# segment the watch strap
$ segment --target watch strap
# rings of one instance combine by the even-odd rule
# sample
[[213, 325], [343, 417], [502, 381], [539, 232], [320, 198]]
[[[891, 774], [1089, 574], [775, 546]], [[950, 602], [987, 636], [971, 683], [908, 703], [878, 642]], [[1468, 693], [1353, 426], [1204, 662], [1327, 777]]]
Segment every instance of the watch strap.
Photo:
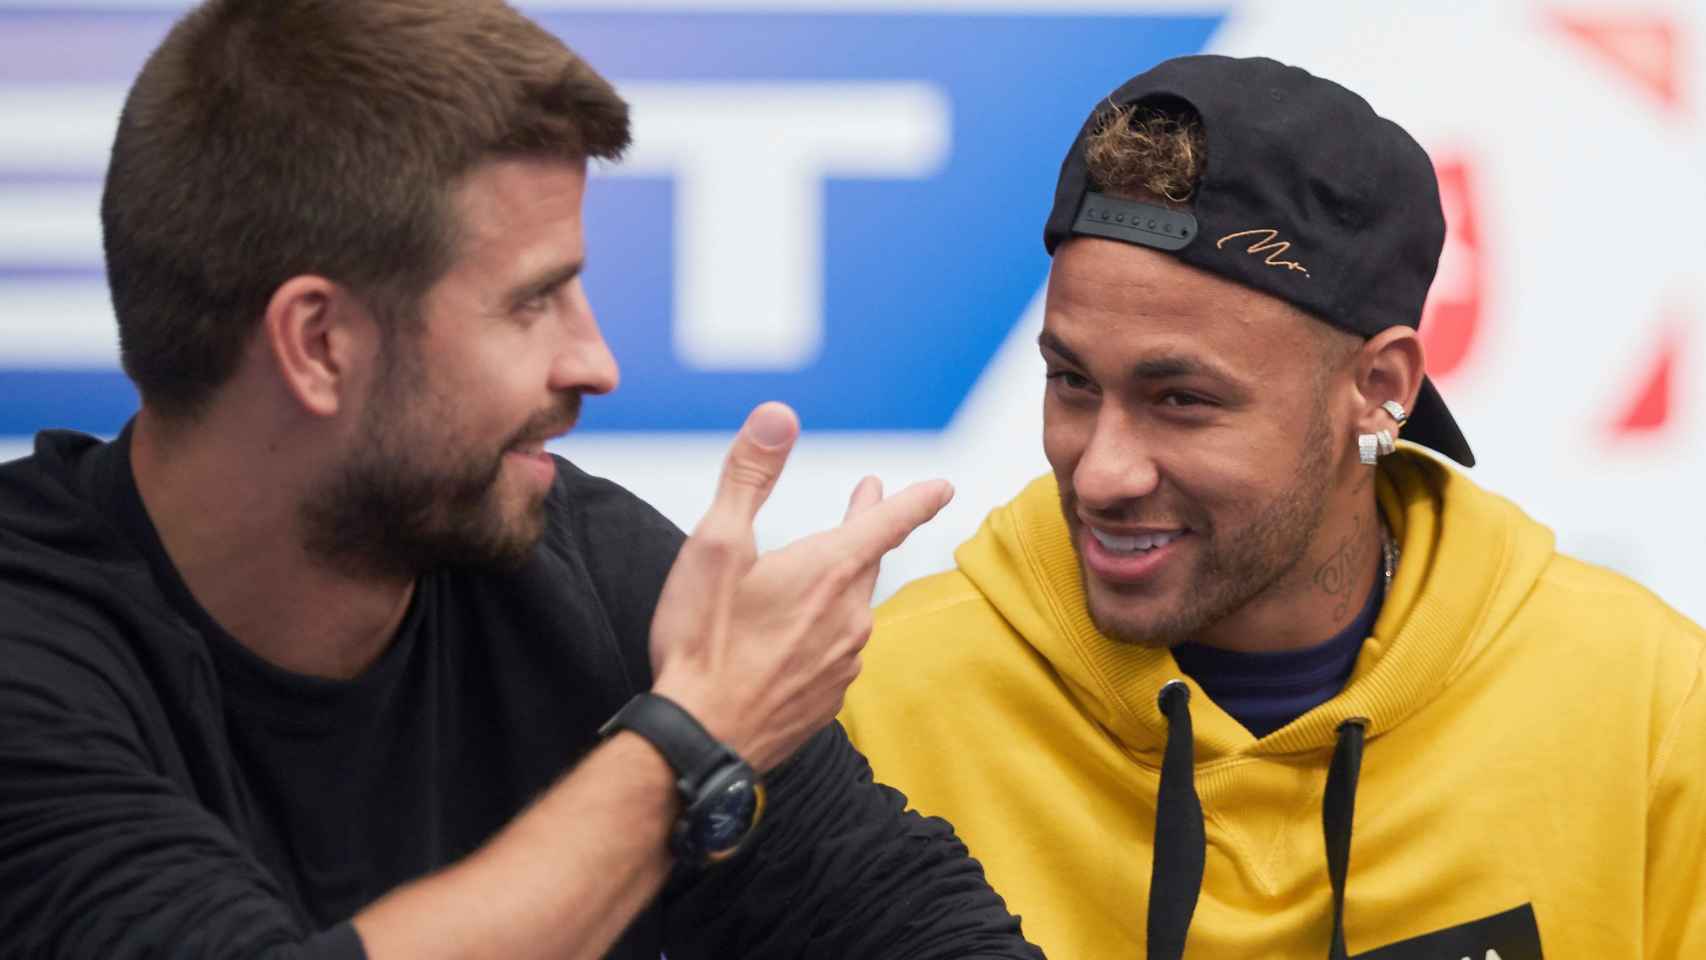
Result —
[[732, 750], [713, 737], [689, 712], [673, 701], [657, 693], [643, 692], [634, 697], [600, 728], [600, 735], [607, 737], [620, 730], [627, 729], [647, 739], [661, 753], [677, 775], [679, 789], [689, 801], [712, 774], [723, 766], [741, 759]]

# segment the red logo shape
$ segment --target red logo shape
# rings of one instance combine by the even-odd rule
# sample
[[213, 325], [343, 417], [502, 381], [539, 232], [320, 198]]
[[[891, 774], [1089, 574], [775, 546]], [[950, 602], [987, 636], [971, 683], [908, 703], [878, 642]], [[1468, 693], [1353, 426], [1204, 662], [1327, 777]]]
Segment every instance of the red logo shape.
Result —
[[1427, 372], [1435, 381], [1451, 377], [1468, 359], [1478, 339], [1483, 313], [1485, 277], [1482, 235], [1478, 221], [1476, 193], [1469, 166], [1462, 158], [1448, 155], [1434, 158], [1446, 226], [1446, 237], [1436, 275], [1425, 304], [1419, 334], [1425, 351]]
[[1682, 351], [1681, 323], [1673, 321], [1667, 325], [1645, 373], [1621, 415], [1613, 423], [1614, 434], [1620, 437], [1649, 434], [1664, 428], [1670, 421], [1673, 409], [1673, 384], [1675, 380], [1675, 369]]
[[1673, 19], [1659, 14], [1625, 13], [1589, 13], [1552, 11], [1549, 18], [1555, 26], [1599, 57], [1602, 64], [1612, 67], [1619, 75], [1656, 100], [1661, 107], [1675, 116], [1683, 115], [1682, 73], [1679, 55], [1679, 32]]

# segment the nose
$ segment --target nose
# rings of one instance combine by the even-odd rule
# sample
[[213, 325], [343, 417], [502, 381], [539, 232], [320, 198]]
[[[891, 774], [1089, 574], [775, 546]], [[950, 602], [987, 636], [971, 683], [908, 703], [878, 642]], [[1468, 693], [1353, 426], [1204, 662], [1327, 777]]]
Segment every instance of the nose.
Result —
[[1126, 416], [1117, 404], [1105, 404], [1099, 413], [1087, 442], [1073, 471], [1074, 493], [1083, 506], [1093, 512], [1113, 511], [1130, 502], [1152, 494], [1159, 485], [1159, 473], [1156, 461], [1139, 425]]
[[618, 365], [602, 334], [583, 287], [577, 279], [570, 290], [565, 327], [566, 335], [554, 358], [550, 373], [550, 387], [554, 390], [598, 394], [606, 394], [617, 388], [620, 378]]

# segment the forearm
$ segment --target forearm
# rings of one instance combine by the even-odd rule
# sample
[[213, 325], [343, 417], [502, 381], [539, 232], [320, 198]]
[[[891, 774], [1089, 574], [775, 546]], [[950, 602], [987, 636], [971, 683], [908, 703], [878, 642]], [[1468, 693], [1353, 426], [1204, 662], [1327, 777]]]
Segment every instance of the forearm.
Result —
[[[736, 858], [703, 875], [668, 903], [665, 951], [672, 960], [695, 960], [734, 956], [756, 959], [773, 957], [876, 958], [895, 960], [1040, 959], [1041, 953], [1023, 940], [1018, 924], [945, 822], [905, 812], [904, 796], [871, 783], [869, 767], [834, 723], [768, 779], [770, 803], [758, 836]], [[747, 909], [726, 909], [736, 901]]]
[[657, 750], [633, 733], [619, 733], [587, 757], [474, 855], [438, 873], [397, 889], [362, 911], [354, 922], [371, 960], [398, 958], [589, 958], [600, 958], [660, 890], [672, 865], [665, 838], [679, 809], [671, 771]]

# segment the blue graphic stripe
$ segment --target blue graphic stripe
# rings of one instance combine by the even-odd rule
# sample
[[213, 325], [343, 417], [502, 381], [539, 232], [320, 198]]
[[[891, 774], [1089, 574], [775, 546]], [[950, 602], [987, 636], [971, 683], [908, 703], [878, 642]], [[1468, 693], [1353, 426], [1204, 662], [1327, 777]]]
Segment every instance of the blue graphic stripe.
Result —
[[134, 388], [120, 370], [12, 369], [0, 367], [0, 436], [29, 436], [42, 429], [58, 427], [72, 428], [102, 435], [116, 434], [135, 411], [138, 403]]
[[[675, 209], [672, 181], [660, 178], [600, 178], [589, 188], [585, 216], [589, 245], [588, 290], [624, 376], [620, 392], [587, 404], [585, 429], [619, 431], [729, 429], [763, 398], [788, 400], [814, 430], [940, 430], [950, 419], [1042, 283], [1049, 265], [1039, 239], [1062, 153], [1093, 103], [1125, 78], [1165, 57], [1201, 50], [1219, 17], [898, 14], [608, 13], [550, 11], [536, 16], [617, 83], [722, 83], [901, 82], [926, 84], [941, 92], [952, 109], [947, 168], [922, 181], [830, 179], [823, 188], [823, 351], [802, 370], [755, 373], [710, 372], [686, 367], [673, 353]], [[0, 84], [127, 83], [176, 15], [157, 11], [67, 12], [47, 9], [0, 12]], [[134, 405], [134, 394], [118, 372], [21, 369], [21, 357], [0, 378], [0, 434], [27, 433], [50, 423], [111, 432]], [[0, 263], [16, 275], [98, 281], [96, 252], [85, 273], [49, 264]]]

